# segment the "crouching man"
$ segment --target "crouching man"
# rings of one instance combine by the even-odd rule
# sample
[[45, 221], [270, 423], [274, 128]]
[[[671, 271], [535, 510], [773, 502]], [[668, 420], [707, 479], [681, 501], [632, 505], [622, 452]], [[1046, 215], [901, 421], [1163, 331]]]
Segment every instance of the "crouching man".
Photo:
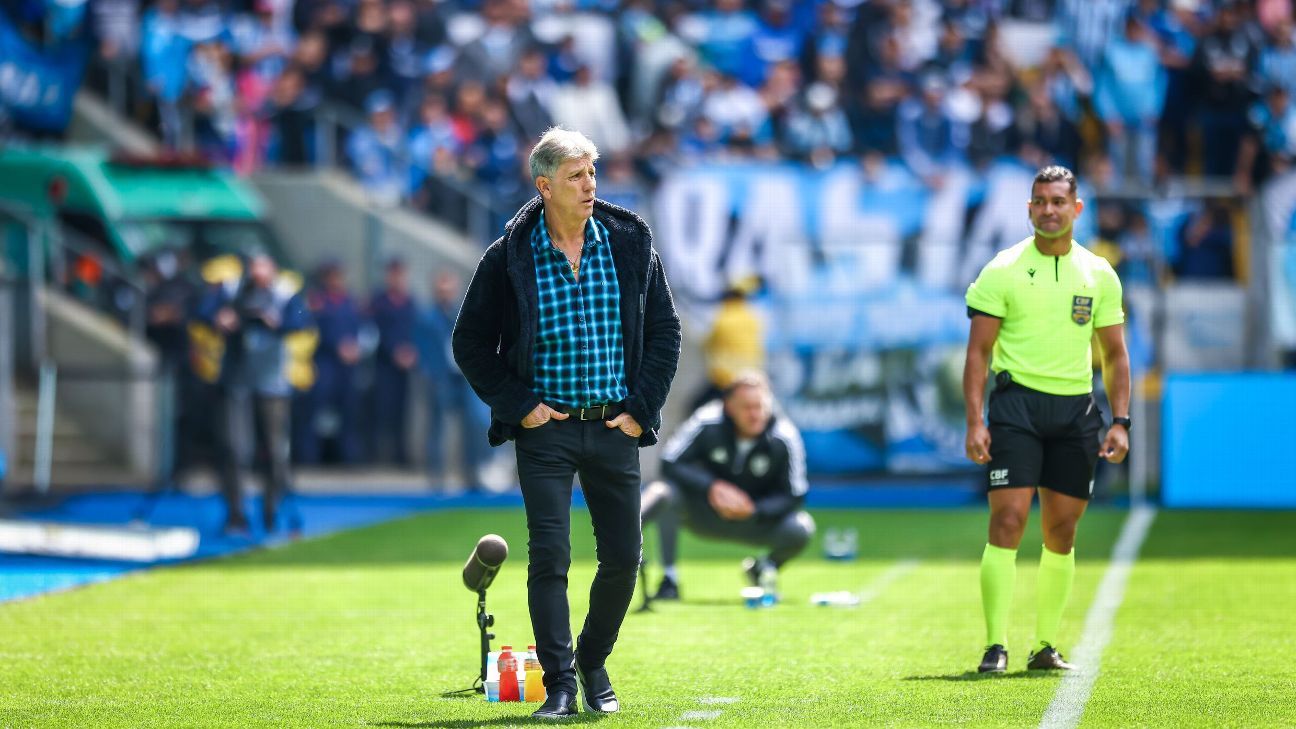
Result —
[[641, 501], [641, 515], [645, 527], [652, 522], [658, 523], [664, 575], [654, 599], [679, 599], [679, 581], [675, 565], [679, 525], [705, 538], [739, 542], [767, 549], [768, 553], [744, 559], [743, 571], [753, 586], [775, 576], [780, 568], [804, 550], [814, 536], [815, 520], [802, 508], [807, 488], [804, 448], [798, 430], [787, 418], [775, 415], [773, 398], [767, 378], [755, 372], [740, 374], [723, 392], [723, 398], [701, 406], [667, 443], [663, 450], [662, 479], [646, 486]]

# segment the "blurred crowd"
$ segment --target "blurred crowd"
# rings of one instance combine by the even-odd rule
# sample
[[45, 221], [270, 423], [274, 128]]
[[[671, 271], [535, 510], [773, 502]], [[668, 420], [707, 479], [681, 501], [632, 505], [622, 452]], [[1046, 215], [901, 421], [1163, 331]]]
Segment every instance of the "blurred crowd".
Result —
[[[342, 465], [383, 464], [406, 468], [422, 464], [435, 484], [478, 485], [490, 454], [483, 436], [489, 416], [450, 357], [450, 334], [460, 302], [462, 284], [457, 274], [442, 270], [431, 275], [428, 301], [414, 296], [405, 261], [395, 257], [384, 263], [381, 287], [365, 296], [355, 293], [349, 283], [350, 272], [336, 259], [322, 262], [303, 285], [263, 254], [207, 261], [198, 271], [180, 250], [163, 250], [146, 260], [146, 332], [176, 384], [174, 474], [208, 463], [222, 469], [235, 462], [237, 433], [255, 433], [254, 450], [272, 464], [271, 454], [290, 452], [293, 463]], [[266, 481], [285, 481], [284, 463]], [[250, 429], [231, 419], [250, 417], [257, 418]], [[416, 430], [427, 437], [415, 445]], [[421, 396], [424, 407], [412, 404]]]
[[[895, 155], [932, 186], [950, 164], [976, 167], [1005, 154], [1088, 169], [1111, 167], [1110, 182], [1146, 187], [1179, 173], [1230, 179], [1241, 191], [1290, 165], [1296, 150], [1296, 56], [1290, 0], [539, 0], [155, 0], [92, 0], [103, 54], [139, 63], [165, 140], [180, 145], [184, 118], [192, 122], [193, 144], [242, 170], [339, 159], [379, 198], [412, 202], [451, 219], [461, 214], [466, 188], [508, 205], [531, 192], [523, 170], [530, 143], [551, 123], [582, 130], [601, 147], [606, 194], [633, 204], [638, 191], [678, 164], [710, 159], [795, 159], [821, 166], [861, 154]], [[335, 135], [319, 127], [336, 119], [348, 132]]]

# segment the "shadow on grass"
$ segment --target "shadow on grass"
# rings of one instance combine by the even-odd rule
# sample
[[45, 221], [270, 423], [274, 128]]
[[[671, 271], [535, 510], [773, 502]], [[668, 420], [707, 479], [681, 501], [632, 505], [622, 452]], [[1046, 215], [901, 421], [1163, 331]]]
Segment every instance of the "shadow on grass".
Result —
[[[286, 565], [427, 564], [440, 563], [462, 565], [483, 533], [496, 533], [507, 539], [511, 554], [503, 569], [516, 576], [526, 572], [528, 534], [522, 510], [457, 509], [427, 513], [296, 544], [284, 549], [264, 550], [222, 563], [225, 568], [254, 569]], [[921, 510], [815, 510], [814, 514], [822, 534], [831, 528], [856, 528], [861, 558], [876, 564], [912, 558], [928, 562], [979, 563], [985, 539], [986, 517], [983, 509]], [[1296, 540], [1290, 529], [1293, 511], [1257, 512], [1216, 511], [1202, 512], [1164, 511], [1159, 514], [1140, 556], [1141, 560], [1169, 560], [1217, 557], [1296, 558]], [[1085, 545], [1076, 552], [1078, 561], [1107, 562], [1127, 512], [1111, 508], [1093, 508], [1081, 525]], [[680, 551], [691, 561], [735, 562], [747, 553], [746, 547], [700, 539], [685, 530]], [[572, 560], [587, 561], [595, 558], [595, 546], [588, 515], [581, 508], [571, 510]], [[1040, 549], [1039, 516], [1035, 509], [1019, 552], [1023, 555], [1038, 555]], [[656, 529], [649, 529], [644, 550], [651, 562], [650, 575], [658, 576]], [[817, 554], [823, 545], [817, 540], [806, 553]]]
[[961, 682], [991, 680], [1029, 679], [1036, 680], [1054, 678], [1060, 678], [1061, 674], [1042, 671], [1023, 671], [999, 674], [989, 673], [980, 673], [973, 670], [960, 673], [941, 675], [919, 675], [903, 677], [903, 681], [934, 681]]
[[[528, 714], [519, 716], [505, 716], [488, 719], [463, 719], [419, 722], [393, 721], [378, 722], [373, 726], [415, 728], [466, 729], [484, 726], [501, 726], [533, 723], [538, 724], [553, 724], [552, 720], [533, 719]], [[583, 724], [589, 724], [602, 721], [604, 717], [582, 712], [576, 716], [561, 720], [562, 725]]]

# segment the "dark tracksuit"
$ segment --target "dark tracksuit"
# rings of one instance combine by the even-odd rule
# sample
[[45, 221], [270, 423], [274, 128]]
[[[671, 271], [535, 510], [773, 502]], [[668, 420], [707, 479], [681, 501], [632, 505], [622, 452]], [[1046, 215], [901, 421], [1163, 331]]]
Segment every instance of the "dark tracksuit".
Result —
[[[690, 530], [704, 536], [767, 547], [771, 550], [769, 558], [779, 567], [803, 550], [814, 534], [814, 522], [802, 508], [807, 487], [804, 450], [799, 433], [790, 422], [774, 414], [764, 432], [755, 438], [749, 454], [740, 458], [737, 452], [737, 432], [718, 399], [698, 409], [667, 443], [663, 451], [662, 475], [670, 491], [644, 513], [644, 523], [658, 521], [661, 534], [663, 564], [669, 567], [675, 563], [678, 525], [681, 516]], [[715, 480], [729, 481], [749, 495], [756, 511], [749, 519], [736, 521], [724, 519], [710, 505], [706, 494]]]
[[264, 453], [261, 470], [265, 491], [262, 517], [267, 530], [274, 528], [279, 503], [288, 490], [290, 475], [290, 400], [293, 389], [287, 378], [286, 365], [289, 356], [283, 341], [288, 334], [312, 327], [313, 323], [302, 296], [288, 294], [276, 288], [255, 290], [245, 281], [235, 286], [212, 286], [202, 298], [196, 312], [197, 319], [214, 327], [217, 313], [226, 306], [241, 311], [243, 297], [259, 297], [265, 310], [274, 311], [279, 325], [272, 329], [260, 321], [241, 317], [240, 329], [225, 337], [226, 344], [220, 371], [221, 396], [213, 414], [217, 434], [216, 455], [229, 526], [240, 526], [246, 523], [242, 502], [238, 464], [235, 451], [236, 433], [242, 424], [239, 405], [245, 400], [250, 401], [257, 450]]
[[[594, 215], [608, 230], [619, 289], [623, 353], [628, 394], [623, 407], [644, 429], [637, 443], [599, 420], [580, 422], [574, 417], [525, 431], [519, 424], [542, 400], [534, 390], [534, 356], [539, 304], [536, 267], [530, 237], [543, 205], [537, 196], [523, 207], [506, 227], [506, 234], [487, 249], [471, 282], [453, 332], [452, 347], [455, 360], [477, 394], [493, 411], [488, 437], [493, 446], [516, 438], [519, 475], [526, 507], [529, 536], [528, 592], [531, 616], [546, 688], [576, 692], [574, 660], [589, 671], [601, 667], [612, 649], [634, 590], [642, 544], [639, 514], [639, 466], [637, 448], [656, 443], [662, 407], [679, 362], [681, 327], [658, 254], [652, 248], [649, 227], [633, 212], [596, 200]], [[575, 652], [572, 648], [566, 578], [570, 563], [570, 499], [573, 474], [578, 472], [594, 526], [599, 567], [590, 592], [590, 609]]]

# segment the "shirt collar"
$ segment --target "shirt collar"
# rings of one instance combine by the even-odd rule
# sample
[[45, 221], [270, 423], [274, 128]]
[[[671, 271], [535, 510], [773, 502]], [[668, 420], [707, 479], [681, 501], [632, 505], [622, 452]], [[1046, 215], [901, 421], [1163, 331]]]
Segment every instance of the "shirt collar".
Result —
[[[584, 236], [585, 246], [596, 246], [606, 241], [605, 229], [592, 216], [587, 219]], [[533, 239], [540, 248], [551, 248], [555, 246], [548, 232], [544, 210], [542, 206]]]

